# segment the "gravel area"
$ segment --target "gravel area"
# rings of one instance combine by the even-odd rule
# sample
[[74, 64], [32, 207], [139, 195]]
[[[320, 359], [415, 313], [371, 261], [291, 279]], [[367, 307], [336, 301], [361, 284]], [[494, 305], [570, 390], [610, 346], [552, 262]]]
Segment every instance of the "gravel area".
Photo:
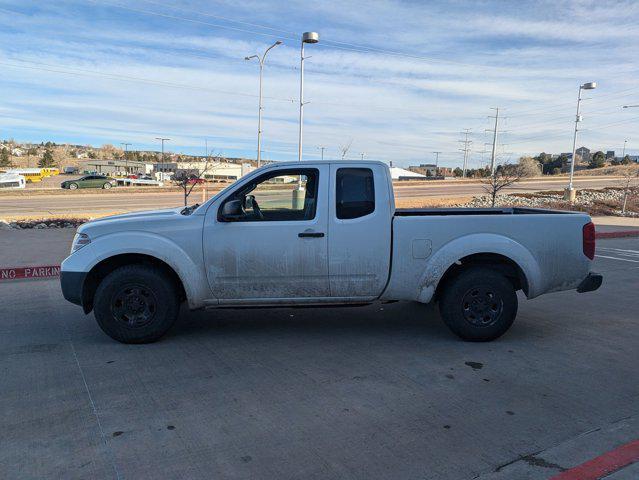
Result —
[[[621, 205], [623, 201], [624, 191], [618, 188], [608, 188], [601, 190], [578, 190], [575, 202], [571, 203], [564, 200], [562, 192], [541, 192], [526, 194], [501, 194], [496, 197], [496, 207], [520, 207], [543, 208], [582, 211], [595, 215], [611, 215], [616, 216], [639, 217], [639, 187], [630, 189], [627, 201], [625, 215], [622, 215]], [[469, 208], [491, 208], [491, 197], [487, 195], [481, 195], [473, 198], [470, 202], [464, 203], [451, 204], [450, 207]]]

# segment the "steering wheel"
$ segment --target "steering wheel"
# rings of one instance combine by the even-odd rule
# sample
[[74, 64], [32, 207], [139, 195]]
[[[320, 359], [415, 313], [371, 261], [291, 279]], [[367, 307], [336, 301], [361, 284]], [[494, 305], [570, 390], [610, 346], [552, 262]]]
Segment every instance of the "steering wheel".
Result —
[[247, 195], [246, 199], [248, 204], [249, 202], [253, 212], [254, 216], [259, 220], [263, 220], [264, 218], [263, 214], [260, 209], [258, 203], [253, 195]]

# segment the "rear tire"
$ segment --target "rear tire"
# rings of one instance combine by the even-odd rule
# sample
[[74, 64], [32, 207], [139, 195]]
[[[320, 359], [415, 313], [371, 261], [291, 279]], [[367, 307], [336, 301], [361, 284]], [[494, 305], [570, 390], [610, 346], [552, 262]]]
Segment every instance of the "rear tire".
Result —
[[515, 288], [509, 279], [497, 271], [483, 267], [472, 267], [462, 272], [444, 285], [443, 292], [440, 299], [439, 306], [441, 317], [449, 328], [463, 340], [479, 342], [494, 340], [502, 335], [510, 328], [517, 314], [518, 302]]
[[179, 314], [179, 302], [176, 284], [161, 270], [152, 266], [140, 265], [131, 265], [118, 268], [105, 277], [97, 288], [94, 299], [94, 314], [98, 324], [103, 331], [112, 338], [123, 343], [150, 343], [158, 340], [172, 327]]
[[106, 182], [103, 186], [103, 189], [108, 189], [112, 188], [112, 185], [111, 184], [107, 182], [107, 184]]

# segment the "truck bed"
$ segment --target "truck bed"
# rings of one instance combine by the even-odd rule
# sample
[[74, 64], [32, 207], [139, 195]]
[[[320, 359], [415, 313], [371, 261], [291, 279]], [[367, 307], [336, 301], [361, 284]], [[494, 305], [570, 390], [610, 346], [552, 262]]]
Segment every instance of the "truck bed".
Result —
[[511, 215], [534, 214], [572, 214], [576, 212], [536, 208], [514, 207], [507, 207], [505, 208], [437, 208], [415, 209], [396, 209], [394, 216], [398, 217], [419, 216], [431, 216], [474, 215]]

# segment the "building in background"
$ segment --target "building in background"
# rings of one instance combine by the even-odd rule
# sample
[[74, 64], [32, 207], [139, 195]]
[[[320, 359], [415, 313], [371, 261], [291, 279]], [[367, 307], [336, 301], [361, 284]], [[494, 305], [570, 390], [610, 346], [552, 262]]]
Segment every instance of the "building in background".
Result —
[[392, 180], [425, 180], [427, 176], [413, 171], [397, 167], [392, 167], [391, 165], [390, 169], [391, 175]]
[[[591, 150], [586, 147], [581, 147], [577, 149], [576, 148], [576, 153], [580, 158], [582, 162], [586, 162], [587, 163], [591, 161]], [[578, 163], [575, 164], [576, 167]], [[579, 158], [578, 160], [577, 162], [579, 162]]]
[[146, 164], [143, 162], [128, 160], [91, 160], [86, 162], [81, 163], [79, 170], [83, 172], [90, 173], [94, 172], [99, 174], [115, 176], [124, 176], [132, 174], [146, 174]]
[[215, 161], [208, 162], [202, 161], [195, 161], [193, 162], [168, 162], [155, 164], [153, 170], [154, 174], [160, 173], [167, 174], [171, 173], [176, 174], [185, 172], [190, 175], [194, 175], [210, 181], [235, 181], [256, 168], [251, 163], [234, 163]]

